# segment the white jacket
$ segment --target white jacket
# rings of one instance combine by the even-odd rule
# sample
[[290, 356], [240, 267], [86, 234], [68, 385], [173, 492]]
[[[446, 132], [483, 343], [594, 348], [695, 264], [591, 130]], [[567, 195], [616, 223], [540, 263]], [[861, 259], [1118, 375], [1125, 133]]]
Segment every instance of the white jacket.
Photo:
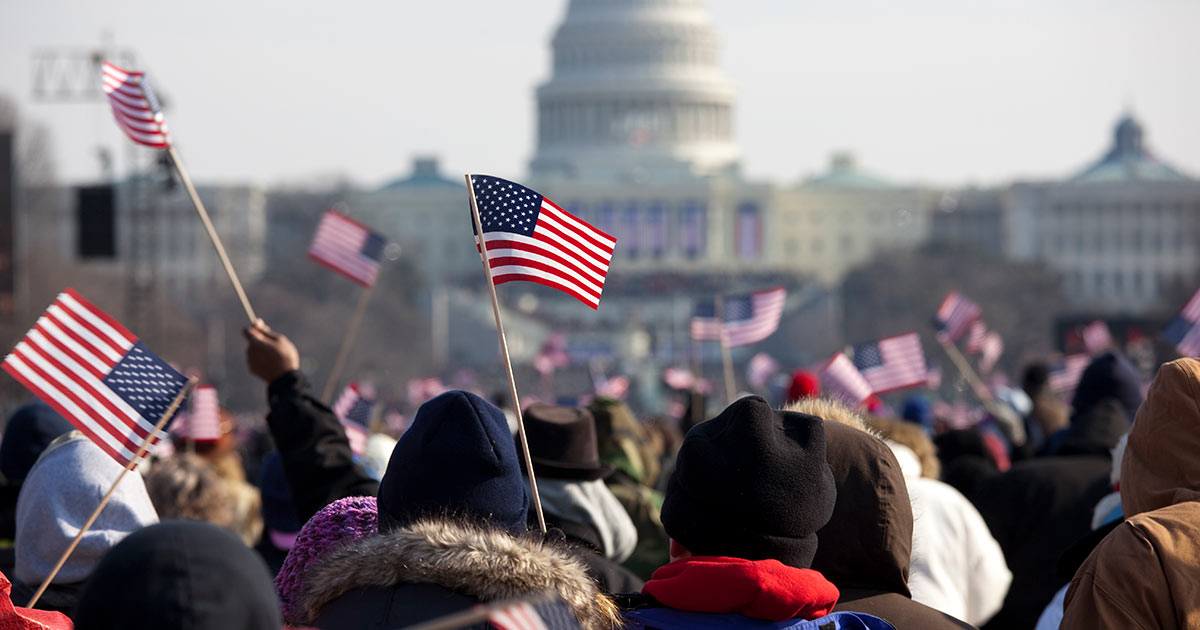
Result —
[[1001, 549], [975, 507], [956, 489], [938, 480], [921, 477], [921, 466], [918, 456], [909, 448], [889, 441], [905, 475], [914, 517], [913, 546], [909, 585], [914, 600], [976, 626], [981, 626], [1000, 609], [1012, 579]]

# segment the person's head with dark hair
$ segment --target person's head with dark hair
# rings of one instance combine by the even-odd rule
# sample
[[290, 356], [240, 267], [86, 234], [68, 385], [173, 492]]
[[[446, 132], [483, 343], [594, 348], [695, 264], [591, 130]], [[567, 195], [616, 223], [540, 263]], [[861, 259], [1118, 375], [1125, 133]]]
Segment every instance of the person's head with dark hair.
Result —
[[1046, 363], [1038, 361], [1027, 365], [1024, 370], [1022, 377], [1022, 388], [1029, 397], [1035, 398], [1049, 385], [1049, 369]]
[[84, 588], [74, 615], [77, 630], [123, 629], [251, 630], [282, 627], [282, 620], [268, 570], [261, 559], [231, 534], [211, 524], [195, 521], [168, 521], [133, 533], [112, 549], [99, 564]]
[[9, 417], [0, 446], [0, 472], [10, 484], [18, 484], [23, 481], [41, 454], [55, 438], [72, 430], [74, 426], [50, 406], [40, 400], [35, 400], [20, 407]]
[[[1136, 413], [1143, 400], [1141, 389], [1141, 380], [1135, 367], [1122, 355], [1113, 349], [1094, 358], [1082, 374], [1071, 403], [1072, 409], [1071, 424], [1075, 424], [1079, 418], [1085, 415], [1103, 399], [1115, 398], [1123, 408], [1127, 418], [1127, 424], [1132, 423]], [[1109, 443], [1108, 449], [1114, 445]]]

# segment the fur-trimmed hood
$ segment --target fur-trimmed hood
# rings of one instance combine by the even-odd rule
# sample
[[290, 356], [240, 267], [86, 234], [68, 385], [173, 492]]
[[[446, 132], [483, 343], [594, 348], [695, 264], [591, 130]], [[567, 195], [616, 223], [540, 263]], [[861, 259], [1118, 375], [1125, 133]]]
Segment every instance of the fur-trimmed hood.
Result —
[[419, 585], [431, 585], [475, 601], [490, 601], [554, 591], [579, 619], [585, 630], [610, 630], [621, 626], [615, 604], [601, 593], [586, 572], [586, 567], [567, 550], [542, 540], [535, 533], [517, 538], [507, 532], [444, 519], [423, 519], [405, 527], [352, 541], [332, 551], [308, 572], [300, 607], [309, 618], [300, 622], [313, 624], [327, 605], [356, 589], [398, 589]]

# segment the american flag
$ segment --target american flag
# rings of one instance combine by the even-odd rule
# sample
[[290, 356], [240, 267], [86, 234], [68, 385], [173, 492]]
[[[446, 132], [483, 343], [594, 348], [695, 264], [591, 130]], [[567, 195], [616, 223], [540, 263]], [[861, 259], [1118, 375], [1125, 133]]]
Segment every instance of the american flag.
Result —
[[820, 370], [818, 376], [822, 385], [830, 394], [847, 400], [856, 405], [860, 404], [872, 394], [872, 386], [858, 370], [851, 359], [845, 353], [839, 352]]
[[766, 386], [768, 380], [774, 375], [779, 372], [780, 366], [778, 362], [765, 352], [756, 353], [749, 361], [746, 370], [746, 376], [747, 382], [752, 388], [761, 389]]
[[332, 410], [341, 423], [345, 431], [353, 453], [360, 456], [365, 453], [368, 436], [368, 427], [374, 407], [374, 401], [365, 395], [357, 383], [350, 383], [339, 396], [332, 406]]
[[1063, 357], [1061, 361], [1051, 365], [1049, 372], [1049, 385], [1054, 392], [1064, 395], [1070, 395], [1076, 388], [1083, 373], [1091, 361], [1091, 357], [1086, 354], [1076, 354]]
[[190, 411], [186, 413], [181, 412], [173, 423], [173, 433], [184, 438], [196, 441], [215, 441], [220, 439], [223, 435], [220, 418], [220, 406], [217, 390], [211, 386], [198, 386], [190, 396], [191, 407]]
[[1181, 312], [1181, 316], [1188, 321], [1193, 322], [1200, 322], [1200, 289], [1198, 289], [1184, 306]]
[[1004, 346], [1001, 336], [996, 331], [990, 331], [983, 340], [981, 349], [982, 355], [979, 363], [980, 371], [985, 372], [990, 372], [995, 365], [1001, 355], [1003, 354]]
[[[469, 176], [479, 214], [488, 261], [496, 285], [514, 281], [530, 281], [557, 289], [575, 297], [594, 309], [598, 306], [615, 245], [616, 239], [572, 215], [538, 193], [513, 182], [492, 176], [474, 174]], [[480, 235], [475, 235], [478, 247]]]
[[1187, 320], [1182, 314], [1173, 319], [1163, 331], [1164, 336], [1173, 343], [1181, 356], [1188, 357], [1200, 357], [1200, 323]]
[[982, 319], [978, 319], [970, 325], [967, 335], [966, 346], [966, 350], [968, 354], [978, 354], [982, 349], [982, 345], [988, 331], [986, 323]]
[[747, 294], [723, 298], [722, 311], [723, 326], [718, 323], [715, 300], [698, 303], [691, 321], [691, 336], [693, 340], [720, 340], [723, 331], [726, 343], [731, 347], [745, 346], [764, 340], [778, 329], [786, 299], [786, 289], [780, 287]]
[[332, 269], [364, 287], [371, 287], [375, 283], [386, 243], [386, 238], [335, 210], [328, 210], [322, 218], [308, 252], [311, 259]]
[[490, 613], [488, 620], [493, 626], [501, 630], [579, 630], [581, 627], [577, 619], [560, 599], [556, 598], [546, 602], [537, 604], [527, 602], [516, 603]]
[[674, 390], [691, 390], [695, 385], [697, 380], [690, 370], [683, 368], [672, 366], [664, 369], [662, 373], [662, 378], [668, 387]]
[[947, 295], [936, 313], [935, 324], [940, 339], [953, 343], [957, 341], [974, 321], [980, 316], [981, 310], [979, 306], [952, 290]]
[[[150, 351], [126, 328], [68, 287], [58, 297], [3, 362], [3, 369], [41, 398], [122, 465], [129, 465], [137, 451], [187, 382], [186, 378]], [[161, 431], [151, 443], [164, 437]]]
[[919, 335], [913, 332], [881, 339], [876, 342], [861, 344], [855, 347], [853, 361], [857, 369], [872, 388], [872, 393], [881, 394], [901, 389], [925, 384], [929, 378]]
[[1110, 331], [1106, 323], [1101, 320], [1096, 320], [1083, 327], [1081, 334], [1085, 349], [1088, 353], [1093, 355], [1098, 354], [1111, 347], [1113, 343]]
[[103, 89], [108, 98], [119, 126], [131, 139], [140, 144], [157, 148], [166, 148], [171, 144], [159, 103], [143, 73], [124, 70], [106, 60], [103, 65]]

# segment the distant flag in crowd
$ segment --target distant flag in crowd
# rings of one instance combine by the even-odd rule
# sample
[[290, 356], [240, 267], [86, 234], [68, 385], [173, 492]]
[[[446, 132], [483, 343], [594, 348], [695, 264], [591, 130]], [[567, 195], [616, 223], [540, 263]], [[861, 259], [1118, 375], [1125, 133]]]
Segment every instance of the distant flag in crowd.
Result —
[[122, 69], [106, 60], [103, 64], [103, 89], [108, 98], [118, 125], [131, 139], [140, 144], [157, 148], [167, 148], [170, 144], [170, 140], [160, 105], [143, 72], [135, 72]]
[[689, 369], [671, 366], [664, 369], [662, 375], [663, 380], [669, 388], [676, 390], [690, 390], [696, 385], [696, 377]]
[[421, 379], [412, 379], [407, 384], [407, 397], [409, 402], [414, 405], [418, 405], [447, 391], [448, 389], [441, 379], [436, 377], [430, 377]]
[[197, 386], [190, 397], [191, 407], [189, 411], [179, 413], [177, 418], [173, 423], [172, 433], [184, 438], [196, 441], [215, 441], [220, 439], [223, 435], [220, 418], [220, 407], [218, 393], [214, 386]]
[[872, 386], [858, 370], [851, 359], [845, 353], [839, 352], [820, 370], [818, 376], [823, 387], [829, 394], [842, 398], [856, 405], [860, 404], [872, 395]]
[[342, 424], [350, 444], [352, 452], [356, 455], [363, 455], [366, 450], [366, 443], [369, 436], [369, 425], [374, 407], [374, 401], [365, 394], [357, 383], [350, 383], [343, 391], [332, 405], [331, 409]]
[[747, 382], [753, 389], [761, 389], [765, 387], [768, 380], [780, 370], [780, 364], [764, 351], [756, 354], [749, 360], [746, 370], [746, 376]]
[[986, 373], [992, 370], [1003, 353], [1004, 347], [1003, 341], [1000, 335], [995, 331], [990, 331], [986, 334], [981, 346], [981, 356], [979, 364], [980, 371]]
[[1178, 315], [1169, 323], [1163, 331], [1163, 335], [1174, 345], [1181, 356], [1190, 357], [1200, 357], [1200, 289], [1189, 300]]
[[568, 366], [570, 362], [570, 357], [567, 351], [567, 345], [566, 336], [562, 333], [551, 333], [543, 344], [538, 354], [534, 359], [534, 369], [543, 376], [548, 376], [557, 370]]
[[939, 339], [952, 343], [958, 341], [974, 321], [979, 318], [981, 311], [979, 306], [955, 291], [951, 291], [947, 295], [938, 310], [935, 317], [935, 326], [938, 332]]
[[492, 612], [487, 619], [492, 625], [500, 630], [579, 630], [581, 627], [578, 621], [562, 601], [556, 597], [543, 603], [519, 602]]
[[625, 398], [628, 392], [630, 384], [629, 378], [623, 375], [619, 375], [614, 377], [602, 379], [596, 386], [596, 395], [618, 399], [620, 400]]
[[692, 340], [720, 340], [723, 330], [726, 343], [731, 347], [750, 345], [766, 339], [778, 329], [786, 300], [786, 289], [780, 287], [742, 295], [724, 297], [722, 308], [722, 323], [718, 323], [715, 300], [704, 301], [697, 304], [690, 327]]
[[1101, 320], [1096, 320], [1083, 327], [1081, 335], [1084, 347], [1089, 354], [1096, 355], [1112, 347], [1113, 341], [1109, 328], [1105, 322]]
[[1088, 354], [1075, 354], [1066, 356], [1050, 366], [1049, 375], [1049, 385], [1054, 392], [1064, 395], [1069, 395], [1075, 390], [1083, 373], [1092, 359]]
[[386, 238], [354, 220], [334, 210], [329, 210], [323, 215], [307, 254], [311, 259], [332, 269], [364, 287], [371, 287], [376, 281], [383, 253], [387, 243]]
[[145, 439], [186, 384], [187, 379], [164, 361], [152, 353], [126, 328], [68, 287], [58, 297], [3, 362], [3, 369], [47, 403], [123, 466], [129, 464]]
[[[487, 259], [496, 285], [514, 281], [530, 281], [557, 289], [575, 297], [594, 309], [598, 306], [615, 245], [616, 239], [567, 212], [538, 193], [513, 182], [492, 176], [474, 174], [470, 176], [482, 227]], [[476, 235], [476, 244], [479, 245], [480, 235]]]
[[871, 385], [872, 393], [879, 394], [926, 384], [928, 377], [926, 362], [918, 333], [912, 332], [882, 339], [876, 342], [857, 345], [854, 349], [853, 363], [865, 380]]
[[970, 326], [968, 330], [966, 342], [966, 352], [973, 355], [979, 353], [982, 349], [982, 345], [987, 334], [988, 330], [987, 324], [981, 319], [976, 319]]
[[926, 384], [927, 387], [932, 390], [936, 390], [940, 388], [942, 384], [944, 375], [941, 366], [930, 366], [927, 371]]

